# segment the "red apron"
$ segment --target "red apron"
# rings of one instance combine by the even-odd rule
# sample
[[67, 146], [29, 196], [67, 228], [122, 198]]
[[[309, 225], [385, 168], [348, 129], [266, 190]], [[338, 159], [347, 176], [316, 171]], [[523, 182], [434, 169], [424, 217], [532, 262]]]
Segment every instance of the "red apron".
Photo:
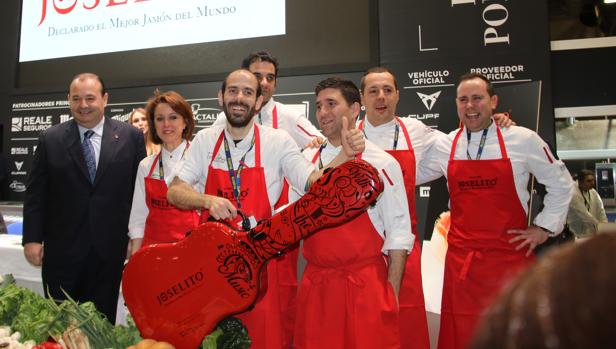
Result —
[[[286, 305], [280, 301], [281, 297], [280, 289], [276, 277], [275, 268], [276, 260], [272, 260], [267, 263], [267, 270], [261, 274], [262, 280], [261, 284], [262, 288], [260, 295], [253, 309], [237, 316], [241, 319], [247, 328], [252, 342], [251, 349], [289, 348], [292, 333], [284, 330], [285, 315], [283, 311]], [[258, 221], [272, 216], [271, 207], [269, 201], [263, 166], [261, 168], [260, 137], [259, 128], [254, 125], [254, 137], [255, 167], [245, 167], [241, 173], [241, 193], [240, 197], [241, 209], [248, 217], [252, 216]], [[224, 130], [216, 143], [212, 156], [212, 160], [209, 165], [205, 188], [205, 194], [214, 195], [233, 199], [233, 190], [227, 170], [213, 168], [212, 163], [221, 146], [224, 135]], [[202, 221], [206, 221], [209, 216], [208, 210], [203, 210], [202, 215]]]
[[308, 262], [302, 278], [297, 301], [297, 316], [293, 344], [293, 348], [339, 349], [352, 348], [380, 349], [399, 348], [398, 314], [395, 296], [393, 289], [388, 281], [387, 267], [381, 251], [383, 240], [373, 226], [367, 212], [349, 222], [336, 228], [324, 229], [304, 240], [303, 253]]
[[438, 348], [466, 348], [473, 335], [477, 322], [481, 314], [499, 292], [503, 285], [517, 272], [535, 259], [525, 257], [526, 249], [515, 251], [516, 245], [507, 242], [513, 237], [506, 233], [508, 229], [527, 229], [527, 216], [520, 202], [516, 191], [512, 168], [500, 130], [496, 127], [502, 158], [489, 160], [454, 160], [455, 149], [462, 130], [454, 138], [448, 165], [448, 185], [450, 194], [451, 226], [447, 237], [448, 243], [445, 265], [440, 330]]
[[[429, 349], [430, 345], [421, 273], [421, 245], [417, 231], [417, 224], [415, 198], [416, 163], [414, 151], [407, 128], [401, 120], [396, 117], [396, 121], [400, 126], [408, 147], [408, 150], [384, 150], [397, 160], [401, 168], [407, 197], [412, 226], [412, 231], [415, 236], [413, 248], [406, 260], [405, 270], [399, 293], [399, 309], [401, 344], [401, 349]], [[363, 121], [359, 125], [359, 129], [362, 129]]]
[[[279, 285], [280, 303], [282, 308], [281, 310], [284, 317], [283, 323], [285, 333], [292, 333], [294, 329], [297, 291], [298, 285], [297, 276], [299, 252], [299, 242], [297, 246], [289, 250], [284, 254], [270, 261], [268, 265], [268, 271], [272, 278], [277, 278], [275, 282]], [[274, 208], [276, 210], [288, 203], [288, 198], [289, 184], [285, 178], [281, 194]], [[275, 104], [272, 111], [272, 128], [278, 129], [277, 107]]]
[[142, 247], [157, 243], [166, 243], [178, 241], [184, 237], [186, 233], [199, 223], [199, 216], [195, 210], [181, 210], [170, 204], [167, 200], [167, 192], [168, 188], [164, 179], [158, 179], [150, 178], [161, 155], [160, 151], [155, 158], [148, 174], [144, 179], [146, 204], [149, 210], [146, 220]]

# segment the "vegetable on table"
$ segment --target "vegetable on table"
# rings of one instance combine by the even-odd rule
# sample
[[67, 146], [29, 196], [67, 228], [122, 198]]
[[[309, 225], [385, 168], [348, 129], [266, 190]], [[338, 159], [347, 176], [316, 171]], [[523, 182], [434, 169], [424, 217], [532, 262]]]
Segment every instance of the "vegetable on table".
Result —
[[[16, 285], [11, 275], [0, 276], [0, 349], [118, 349], [122, 348], [135, 349], [175, 349], [170, 343], [156, 341], [152, 339], [142, 339], [138, 329], [129, 315], [126, 326], [120, 325], [114, 326], [108, 322], [103, 314], [97, 311], [93, 303], [89, 302], [79, 304], [67, 295], [68, 299], [59, 304], [52, 300], [43, 297], [27, 289]], [[221, 320], [216, 329], [202, 341], [201, 349], [248, 349], [251, 343], [247, 330], [240, 320], [232, 317]]]

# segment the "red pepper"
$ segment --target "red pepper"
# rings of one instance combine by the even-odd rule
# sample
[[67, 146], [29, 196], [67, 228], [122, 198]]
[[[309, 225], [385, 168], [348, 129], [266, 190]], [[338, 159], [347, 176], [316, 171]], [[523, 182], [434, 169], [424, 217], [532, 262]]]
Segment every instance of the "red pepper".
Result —
[[[63, 349], [62, 345], [59, 344], [54, 342], [47, 341], [36, 346], [41, 348], [40, 349]], [[39, 349], [39, 348], [35, 348], [38, 349]]]

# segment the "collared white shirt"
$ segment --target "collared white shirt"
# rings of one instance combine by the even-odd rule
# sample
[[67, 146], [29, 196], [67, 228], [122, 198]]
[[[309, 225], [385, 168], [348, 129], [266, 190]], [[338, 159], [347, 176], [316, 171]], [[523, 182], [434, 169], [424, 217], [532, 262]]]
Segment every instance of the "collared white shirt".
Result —
[[[414, 241], [414, 235], [409, 233], [411, 224], [406, 193], [403, 182], [402, 172], [398, 163], [393, 157], [369, 141], [366, 141], [366, 147], [361, 158], [376, 168], [384, 182], [384, 192], [377, 201], [375, 206], [368, 209], [368, 214], [372, 224], [384, 241], [382, 248], [383, 253], [387, 254], [389, 250], [404, 250], [411, 251]], [[321, 153], [321, 161], [325, 166], [333, 160], [343, 148], [341, 146], [335, 147], [328, 143]], [[312, 160], [319, 149], [311, 148], [304, 151], [304, 155], [308, 160]], [[301, 195], [294, 186], [289, 195], [291, 202], [297, 201]]]
[[89, 130], [95, 131], [93, 132], [95, 133], [91, 136], [90, 140], [94, 149], [96, 165], [98, 169], [98, 167], [101, 149], [102, 142], [102, 138], [104, 127], [105, 117], [103, 117], [99, 123], [95, 127], [91, 129], [86, 128], [82, 126], [77, 123], [79, 131], [80, 137], [80, 142], [83, 142], [84, 138], [84, 133]]
[[[228, 171], [224, 147], [222, 143], [216, 154], [213, 154], [215, 144], [222, 132], [224, 132], [229, 144], [234, 170], [238, 169], [241, 158], [246, 154], [244, 162], [247, 167], [255, 167], [255, 146], [250, 149], [254, 131], [252, 127], [244, 139], [235, 144], [225, 128], [227, 126], [213, 126], [198, 132], [184, 158], [176, 168], [174, 176], [178, 176], [182, 180], [195, 187], [198, 192], [204, 193], [205, 181], [208, 175], [208, 167], [213, 157], [212, 167]], [[261, 165], [264, 169], [264, 173], [268, 196], [272, 210], [280, 195], [283, 184], [283, 177], [292, 185], [304, 188], [308, 178], [315, 168], [313, 164], [305, 159], [291, 137], [284, 131], [264, 126], [257, 125], [260, 131]]]
[[[289, 106], [274, 101], [273, 96], [261, 109], [260, 113], [254, 116], [254, 121], [268, 127], [273, 127], [273, 110], [276, 106], [278, 123], [278, 128], [287, 132], [293, 139], [298, 146], [302, 149], [310, 142], [317, 137], [325, 138], [313, 124], [309, 120], [304, 113], [299, 112]], [[213, 126], [219, 126], [226, 125], [226, 117], [223, 111], [218, 116]]]
[[[141, 161], [139, 165], [136, 180], [128, 226], [129, 230], [128, 236], [132, 239], [143, 238], [146, 220], [149, 213], [149, 210], [146, 204], [145, 179], [148, 175], [156, 158], [158, 153], [149, 155]], [[173, 170], [179, 162], [188, 144], [184, 139], [182, 143], [171, 152], [161, 146], [161, 156], [163, 164], [164, 178], [168, 186], [172, 179]], [[159, 165], [157, 161], [152, 172], [151, 178], [160, 179]]]
[[[528, 214], [528, 204], [530, 195], [527, 189], [530, 174], [534, 175], [538, 181], [546, 186], [547, 193], [543, 199], [544, 208], [535, 218], [533, 223], [558, 234], [563, 229], [569, 204], [574, 188], [572, 179], [564, 164], [553, 156], [547, 144], [535, 132], [522, 127], [512, 126], [501, 130], [508, 156], [511, 160], [516, 191], [522, 207]], [[447, 176], [447, 169], [452, 142], [458, 130], [455, 130], [436, 142], [431, 152], [417, 172], [417, 184], [425, 183], [443, 175]], [[475, 158], [483, 131], [471, 133], [470, 144], [467, 140], [466, 132], [464, 129], [459, 138], [454, 156], [455, 160], [467, 160], [467, 149], [472, 158]], [[480, 160], [502, 159], [494, 122], [489, 127], [483, 151]]]

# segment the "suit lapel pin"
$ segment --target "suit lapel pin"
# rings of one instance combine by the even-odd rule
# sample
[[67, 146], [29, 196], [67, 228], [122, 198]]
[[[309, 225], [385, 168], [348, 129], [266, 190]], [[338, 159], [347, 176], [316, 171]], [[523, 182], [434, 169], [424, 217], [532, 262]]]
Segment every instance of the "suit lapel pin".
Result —
[[118, 134], [114, 134], [113, 138], [114, 136], [114, 139], [118, 140], [116, 139], [119, 139], [119, 135]]

